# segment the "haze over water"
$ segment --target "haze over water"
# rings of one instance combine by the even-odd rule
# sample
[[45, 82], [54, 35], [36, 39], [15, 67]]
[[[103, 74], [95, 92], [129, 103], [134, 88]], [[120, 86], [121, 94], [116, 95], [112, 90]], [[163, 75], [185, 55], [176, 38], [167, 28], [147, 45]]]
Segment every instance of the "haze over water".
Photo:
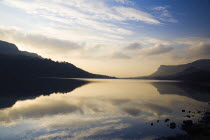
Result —
[[[85, 79], [91, 82], [76, 88], [72, 91], [67, 93], [55, 93], [48, 95], [42, 95], [32, 99], [27, 99], [17, 100], [14, 104], [9, 107], [0, 109], [0, 140], [9, 139], [7, 140], [19, 139], [94, 139], [152, 139], [163, 136], [171, 136], [184, 133], [180, 128], [180, 123], [184, 120], [189, 120], [185, 117], [186, 113], [182, 112], [183, 109], [187, 111], [195, 111], [202, 110], [210, 100], [207, 93], [204, 89], [198, 88], [189, 84], [173, 81], [127, 80], [97, 80]], [[171, 129], [168, 125], [172, 122], [176, 122], [177, 126], [175, 129]], [[197, 121], [200, 117], [199, 115], [194, 115], [196, 116], [190, 119]], [[167, 118], [171, 120], [168, 122], [164, 122]], [[4, 98], [5, 102], [6, 101], [11, 99]], [[154, 125], [150, 126], [152, 122]]]

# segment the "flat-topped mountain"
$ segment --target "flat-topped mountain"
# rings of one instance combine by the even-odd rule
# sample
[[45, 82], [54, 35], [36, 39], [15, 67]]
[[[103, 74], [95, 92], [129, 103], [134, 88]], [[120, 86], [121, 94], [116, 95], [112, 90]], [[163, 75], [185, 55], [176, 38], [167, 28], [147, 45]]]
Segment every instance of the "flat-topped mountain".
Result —
[[210, 79], [210, 59], [200, 59], [202, 60], [198, 60], [191, 63], [179, 65], [161, 65], [156, 72], [148, 76], [138, 77], [136, 78], [152, 79], [169, 80], [200, 80], [209, 81]]
[[49, 59], [45, 59], [38, 55], [34, 53], [31, 53], [19, 50], [16, 45], [4, 41], [0, 41], [0, 75], [1, 79], [21, 79], [46, 77], [50, 77], [71, 78], [115, 78], [103, 75], [93, 74], [79, 68], [70, 63], [64, 62], [56, 62]]

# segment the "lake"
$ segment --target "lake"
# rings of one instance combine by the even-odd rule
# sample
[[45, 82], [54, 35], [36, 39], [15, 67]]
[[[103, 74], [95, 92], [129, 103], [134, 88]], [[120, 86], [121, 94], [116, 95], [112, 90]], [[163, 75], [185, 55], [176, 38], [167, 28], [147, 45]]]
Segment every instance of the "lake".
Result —
[[[19, 93], [10, 93], [16, 96], [8, 96], [4, 95], [0, 100], [1, 107], [0, 112], [0, 140], [20, 140], [24, 139], [28, 140], [35, 139], [39, 140], [52, 139], [138, 139], [149, 140], [164, 136], [173, 136], [177, 134], [182, 134], [186, 133], [179, 128], [183, 120], [190, 120], [196, 121], [202, 116], [196, 113], [189, 118], [187, 115], [200, 110], [205, 110], [208, 106], [208, 102], [210, 102], [209, 91], [210, 91], [208, 86], [192, 83], [185, 83], [174, 81], [136, 80], [120, 79], [109, 80], [88, 79], [81, 79], [84, 80], [81, 84], [74, 84], [74, 86], [68, 90], [63, 91], [57, 87], [58, 90], [51, 89], [49, 93], [45, 94], [45, 90], [36, 90], [43, 93], [31, 96], [29, 92], [33, 92], [33, 88], [27, 86], [30, 90], [19, 91]], [[176, 125], [174, 127], [170, 127], [170, 125], [173, 121]], [[22, 98], [21, 92], [26, 92]], [[12, 91], [8, 90], [7, 95]], [[56, 85], [51, 85], [51, 87], [56, 87]], [[166, 118], [170, 121], [165, 122]], [[6, 92], [5, 90], [0, 93]], [[71, 86], [71, 84], [66, 86]]]

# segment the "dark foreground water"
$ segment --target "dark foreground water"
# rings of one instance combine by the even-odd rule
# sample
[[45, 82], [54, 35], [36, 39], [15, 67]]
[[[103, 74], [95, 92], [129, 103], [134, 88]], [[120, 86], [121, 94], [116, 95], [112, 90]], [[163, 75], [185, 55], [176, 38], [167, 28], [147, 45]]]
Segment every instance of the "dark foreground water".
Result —
[[[59, 91], [63, 92], [63, 90], [56, 86], [55, 83], [51, 85], [52, 89], [47, 88], [47, 95], [46, 90], [42, 89], [36, 89], [39, 94], [33, 92], [33, 96], [30, 96], [30, 91], [32, 93], [34, 86], [22, 91], [19, 89], [18, 94], [14, 91], [4, 89], [0, 92], [5, 96], [0, 96], [0, 140], [11, 140], [34, 139], [38, 140], [53, 139], [108, 139], [141, 139], [145, 140], [165, 136], [171, 136], [184, 133], [186, 133], [180, 129], [181, 121], [190, 119], [194, 121], [198, 120], [201, 116], [199, 114], [195, 114], [190, 118], [186, 117], [188, 111], [195, 112], [202, 110], [208, 106], [207, 102], [210, 102], [210, 96], [209, 87], [196, 84], [167, 81], [120, 80], [119, 80], [86, 80], [88, 81], [93, 81], [89, 83], [85, 82], [73, 84], [74, 86], [70, 84], [63, 87], [67, 93], [59, 93]], [[169, 124], [173, 122], [177, 123], [175, 127], [171, 128]], [[11, 93], [16, 95], [14, 96], [6, 96]], [[171, 119], [166, 123], [165, 119]], [[39, 93], [43, 91], [43, 95]], [[185, 113], [181, 111], [185, 109]], [[19, 93], [24, 91], [24, 94]], [[41, 85], [33, 84], [39, 86]], [[55, 91], [55, 86], [57, 90]]]

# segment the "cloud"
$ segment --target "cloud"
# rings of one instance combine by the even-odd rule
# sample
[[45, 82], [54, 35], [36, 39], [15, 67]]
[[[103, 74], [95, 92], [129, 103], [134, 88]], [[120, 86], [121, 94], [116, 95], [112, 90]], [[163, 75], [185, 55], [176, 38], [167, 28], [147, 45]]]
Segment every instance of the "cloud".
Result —
[[[91, 45], [84, 41], [76, 42], [68, 40], [65, 40], [49, 37], [45, 35], [25, 32], [20, 29], [16, 28], [12, 28], [0, 27], [0, 39], [13, 43], [14, 43], [20, 47], [24, 46], [25, 50], [40, 53], [40, 55], [47, 54], [48, 57], [52, 57], [54, 55], [60, 56], [64, 55], [69, 55], [72, 57], [83, 59], [83, 58], [88, 59], [94, 58], [95, 59], [119, 59], [126, 60], [130, 59], [137, 60], [143, 57], [147, 56], [149, 58], [155, 56], [160, 60], [168, 58], [172, 59], [181, 60], [187, 59], [185, 60], [191, 61], [196, 59], [209, 58], [210, 54], [210, 39], [206, 38], [186, 38], [174, 40], [160, 40], [152, 38], [148, 39], [140, 39], [144, 41], [133, 41], [129, 43], [126, 43], [127, 45], [117, 47], [117, 45], [113, 50], [113, 45], [109, 46], [108, 44], [101, 44], [96, 43]], [[113, 53], [108, 53], [111, 51]]]
[[[0, 32], [5, 35], [0, 36], [0, 39], [14, 43], [22, 50], [37, 53], [44, 57], [50, 58], [54, 60], [63, 61], [67, 61], [93, 73], [99, 73], [109, 75], [114, 75], [119, 76], [117, 70], [118, 68], [123, 69], [123, 66], [128, 65], [135, 69], [135, 74], [136, 73], [141, 70], [134, 68], [136, 67], [148, 58], [149, 59], [158, 54], [150, 53], [146, 54], [146, 49], [158, 43], [152, 43], [147, 40], [136, 41], [132, 39], [138, 35], [143, 36], [148, 28], [158, 27], [160, 25], [164, 25], [164, 19], [174, 18], [169, 8], [170, 7], [157, 7], [153, 9], [147, 9], [139, 5], [135, 5], [137, 2], [130, 0], [67, 0], [1, 0], [0, 3], [3, 8], [2, 14], [1, 15], [4, 20], [0, 26], [14, 26], [19, 28], [22, 30], [14, 29], [16, 30], [4, 31], [8, 28], [0, 28]], [[113, 64], [120, 59], [124, 61], [124, 64], [122, 63]], [[93, 48], [98, 45], [103, 45], [104, 47], [99, 49]], [[143, 25], [145, 28], [142, 30], [138, 27]], [[160, 44], [165, 45], [162, 39]], [[103, 61], [104, 68], [102, 65], [101, 61]], [[144, 56], [144, 60], [140, 59]], [[130, 62], [131, 59], [135, 61]], [[109, 69], [106, 67], [112, 67]]]
[[130, 59], [135, 60], [140, 60], [144, 59], [145, 62], [150, 61], [155, 62], [153, 63], [165, 64], [166, 60], [172, 64], [176, 64], [183, 63], [191, 62], [198, 59], [206, 59], [210, 58], [210, 39], [206, 38], [186, 38], [170, 40], [160, 40], [152, 38], [147, 38], [149, 39], [144, 38], [146, 39], [141, 39], [138, 41], [136, 41], [129, 43], [123, 47], [124, 48], [118, 51], [118, 52], [130, 57]]
[[116, 7], [114, 8], [117, 12], [117, 13], [121, 15], [124, 19], [125, 20], [143, 21], [144, 22], [150, 24], [159, 24], [161, 23], [157, 20], [150, 14], [136, 9], [127, 7]]
[[202, 56], [210, 56], [210, 42], [201, 42], [196, 44], [195, 44], [189, 48], [189, 51], [194, 55], [199, 57]]
[[136, 42], [134, 43], [130, 43], [127, 47], [126, 45], [125, 50], [131, 50], [135, 51], [141, 49], [142, 49], [142, 45], [140, 43]]
[[155, 46], [150, 47], [145, 50], [146, 55], [157, 55], [165, 53], [167, 53], [173, 50], [173, 48], [172, 47], [168, 47], [160, 44], [156, 44]]
[[158, 7], [154, 7], [153, 9], [157, 14], [160, 20], [169, 22], [176, 23], [178, 22], [171, 14], [168, 9], [170, 7], [168, 6], [156, 6]]
[[111, 58], [116, 59], [130, 59], [131, 57], [120, 52], [114, 52], [113, 54], [112, 52]]
[[0, 38], [1, 40], [5, 40], [9, 42], [27, 45], [25, 46], [33, 48], [36, 50], [44, 50], [45, 52], [62, 53], [66, 53], [71, 52], [77, 50], [81, 50], [83, 49], [83, 45], [72, 41], [66, 40], [62, 40], [54, 38], [52, 38], [42, 35], [37, 34], [33, 34], [25, 33], [20, 30], [12, 28], [1, 28], [0, 26]]
[[156, 6], [158, 7], [154, 7], [153, 10], [160, 11], [168, 9], [167, 8], [167, 6]]
[[[176, 63], [177, 65], [177, 62], [186, 63], [191, 62], [198, 59], [209, 59], [210, 57], [210, 39], [208, 38], [183, 38], [181, 39], [170, 40], [166, 41], [162, 40], [163, 41], [157, 40], [153, 40], [152, 44], [155, 44], [150, 47], [148, 47], [141, 49], [140, 53], [137, 54], [140, 56], [144, 56], [151, 57], [156, 56], [156, 60], [158, 58], [161, 62], [162, 60], [162, 64], [164, 64], [164, 60], [171, 60], [171, 63]], [[149, 41], [150, 43], [148, 44], [151, 44], [151, 41]]]
[[175, 53], [174, 52], [173, 57], [176, 57], [180, 59], [186, 59], [190, 60], [199, 59], [210, 58], [210, 40], [205, 40], [207, 41], [199, 41], [195, 43], [191, 44], [193, 45], [189, 45], [186, 47], [184, 47], [178, 50], [179, 51]]
[[[74, 64], [84, 69], [94, 73], [99, 73], [103, 74], [116, 76], [120, 76], [124, 77], [132, 67], [134, 73], [129, 73], [129, 76], [138, 76], [139, 71], [143, 71], [141, 75], [146, 75], [151, 73], [155, 71], [159, 65], [179, 64], [191, 62], [198, 59], [210, 59], [210, 38], [187, 38], [166, 40], [162, 40], [154, 38], [141, 38], [137, 40], [127, 41], [112, 41], [114, 40], [97, 42], [95, 40], [91, 42], [89, 41], [76, 41], [66, 40], [58, 38], [32, 32], [28, 33], [19, 28], [9, 27], [11, 28], [0, 26], [0, 40], [4, 40], [16, 44], [20, 50], [32, 52], [37, 53], [43, 57], [50, 58], [57, 61], [66, 61]], [[119, 69], [124, 70], [123, 74], [119, 73]], [[112, 69], [106, 69], [108, 65]], [[119, 64], [119, 60], [121, 60]]]
[[[33, 1], [9, 0], [7, 1], [2, 1], [6, 4], [13, 7], [20, 9], [24, 11], [28, 14], [30, 15], [34, 15], [41, 18], [41, 20], [46, 19], [57, 24], [70, 26], [74, 26], [74, 28], [82, 27], [94, 31], [96, 30], [101, 32], [124, 35], [130, 35], [134, 33], [130, 30], [126, 29], [119, 26], [110, 22], [112, 20], [122, 21], [123, 20], [120, 15], [116, 15], [111, 8], [108, 7], [104, 2], [100, 1], [101, 2], [95, 1], [96, 2], [85, 0], [79, 1], [73, 0], [70, 2], [65, 1], [61, 0], [57, 1], [58, 0], [53, 0], [49, 2], [47, 0], [39, 1], [37, 0]], [[63, 5], [66, 4], [65, 6]]]
[[[159, 24], [161, 23], [150, 14], [146, 12], [132, 8], [133, 7], [125, 7], [117, 5], [115, 7], [102, 0], [103, 1], [89, 0], [84, 0], [80, 1], [76, 0], [72, 0], [71, 2], [63, 0], [53, 0], [49, 2], [47, 0], [41, 1], [38, 0], [32, 1], [12, 0], [3, 1], [3, 2], [8, 5], [25, 11], [26, 13], [39, 16], [45, 18], [53, 20], [55, 20], [55, 19], [60, 22], [68, 24], [79, 24], [83, 26], [88, 26], [92, 28], [93, 28], [95, 23], [99, 24], [100, 23], [101, 28], [106, 28], [106, 25], [117, 26], [109, 21], [115, 22], [113, 21], [123, 21], [132, 20], [144, 22], [150, 24]], [[126, 3], [130, 3], [130, 1], [124, 0], [120, 2]], [[65, 4], [67, 6], [62, 6]], [[120, 28], [119, 26], [116, 28]], [[105, 22], [108, 21], [109, 23]], [[125, 30], [127, 29], [122, 29]]]
[[63, 57], [63, 55], [68, 56], [68, 54], [71, 58], [88, 59], [106, 59], [129, 59], [130, 57], [120, 52], [114, 51], [114, 53], [109, 53], [109, 51], [110, 47], [106, 45], [100, 44], [94, 44], [90, 45], [85, 42], [76, 42], [68, 40], [63, 40], [46, 36], [41, 34], [29, 33], [22, 31], [21, 29], [11, 28], [0, 27], [0, 40], [2, 40], [10, 42], [16, 44], [19, 48], [20, 49], [25, 48], [22, 50], [25, 50], [37, 53], [43, 56], [44, 57], [49, 57], [55, 59], [53, 56], [58, 56]]
[[133, 5], [135, 3], [133, 1], [127, 0], [114, 0], [117, 2], [124, 4], [128, 4], [129, 6], [129, 4]]

